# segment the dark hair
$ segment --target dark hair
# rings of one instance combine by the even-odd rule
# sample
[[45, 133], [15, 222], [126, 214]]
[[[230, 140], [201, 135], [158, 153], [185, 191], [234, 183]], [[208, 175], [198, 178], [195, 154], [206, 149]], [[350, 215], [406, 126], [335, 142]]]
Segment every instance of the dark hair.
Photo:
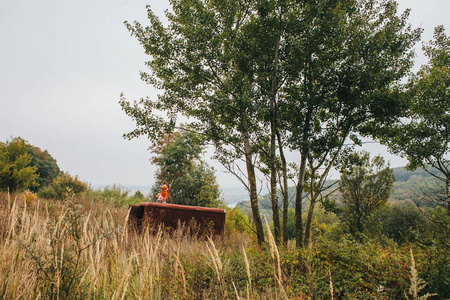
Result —
[[163, 185], [166, 185], [167, 184], [165, 180], [163, 181]]

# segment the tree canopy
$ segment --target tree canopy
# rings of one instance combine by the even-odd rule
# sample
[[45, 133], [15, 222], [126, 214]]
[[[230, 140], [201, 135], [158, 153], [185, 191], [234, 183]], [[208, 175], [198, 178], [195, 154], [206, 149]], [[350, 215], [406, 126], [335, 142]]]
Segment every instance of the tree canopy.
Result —
[[450, 112], [450, 39], [445, 33], [443, 26], [437, 26], [435, 30], [433, 40], [423, 46], [424, 51], [429, 60], [428, 64], [422, 66], [420, 70], [410, 78], [408, 85], [407, 102], [408, 106], [401, 118], [384, 130], [380, 130], [382, 142], [388, 145], [391, 151], [406, 157], [409, 163], [408, 168], [413, 169], [420, 167], [426, 170], [434, 169], [438, 170], [440, 174], [432, 173], [440, 182], [444, 188], [439, 201], [446, 208], [450, 216], [450, 196], [449, 192], [450, 180], [450, 150], [449, 146]]
[[161, 191], [161, 187], [164, 180], [167, 182], [169, 189], [168, 203], [180, 204], [197, 206], [216, 207], [222, 205], [219, 187], [216, 181], [215, 170], [202, 160], [201, 156], [204, 149], [198, 136], [194, 133], [190, 131], [178, 131], [170, 135], [167, 134], [150, 148], [155, 155], [152, 160], [158, 167], [155, 177], [156, 181], [151, 191], [155, 195]]
[[38, 147], [30, 145], [29, 152], [31, 158], [30, 165], [37, 168], [36, 172], [38, 176], [36, 180], [38, 186], [31, 187], [31, 191], [36, 191], [41, 188], [50, 184], [61, 172], [56, 160], [49, 154], [47, 150], [42, 150]]
[[[359, 142], [356, 134], [371, 134], [376, 124], [390, 122], [403, 108], [398, 84], [412, 66], [413, 46], [420, 36], [420, 30], [413, 30], [407, 23], [408, 11], [398, 17], [396, 1], [387, 0], [327, 0], [301, 1], [279, 0], [264, 1], [202, 0], [176, 0], [171, 2], [173, 11], [166, 13], [167, 26], [148, 8], [149, 25], [144, 27], [139, 22], [126, 23], [127, 28], [140, 42], [151, 59], [146, 63], [150, 71], [141, 73], [141, 79], [163, 91], [156, 99], [143, 99], [131, 105], [122, 94], [120, 103], [124, 111], [136, 121], [136, 129], [124, 136], [130, 139], [144, 134], [154, 140], [176, 127], [178, 115], [189, 117], [195, 129], [215, 146], [216, 156], [223, 165], [239, 177], [249, 192], [258, 241], [263, 243], [264, 235], [258, 206], [256, 168], [264, 162], [270, 177], [276, 239], [280, 231], [277, 208], [277, 176], [287, 178], [287, 165], [282, 158], [284, 149], [300, 153], [300, 163], [296, 166], [297, 180], [296, 219], [298, 245], [303, 244], [302, 197], [304, 188], [309, 184], [310, 196], [310, 209], [307, 220], [304, 241], [308, 243], [313, 210], [329, 171], [351, 150], [351, 144]], [[244, 161], [245, 170], [233, 167], [238, 160]], [[161, 110], [167, 114], [165, 118], [161, 116]]]
[[39, 176], [37, 173], [37, 167], [30, 165], [32, 158], [29, 152], [30, 146], [25, 140], [19, 137], [17, 137], [5, 143], [0, 142], [0, 189], [5, 190], [9, 189], [10, 192], [20, 191], [34, 186], [38, 186], [37, 180]]
[[386, 204], [392, 190], [395, 179], [394, 174], [382, 157], [377, 156], [370, 160], [369, 152], [364, 152], [360, 153], [352, 153], [348, 158], [347, 167], [343, 169], [340, 182], [340, 189], [343, 199], [343, 206], [340, 213], [341, 217], [349, 232], [355, 235], [364, 231], [365, 224], [374, 213], [379, 210]]

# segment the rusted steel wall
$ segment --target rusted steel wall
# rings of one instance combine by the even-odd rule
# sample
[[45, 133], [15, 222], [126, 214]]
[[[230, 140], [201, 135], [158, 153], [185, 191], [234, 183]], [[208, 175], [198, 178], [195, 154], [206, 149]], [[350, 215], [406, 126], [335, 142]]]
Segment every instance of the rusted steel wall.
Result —
[[130, 221], [140, 226], [143, 224], [157, 225], [162, 224], [166, 227], [171, 227], [175, 229], [178, 227], [178, 224], [190, 225], [193, 223], [201, 228], [199, 230], [210, 229], [217, 234], [223, 234], [225, 223], [226, 212], [222, 209], [201, 207], [180, 205], [164, 203], [142, 202], [139, 206], [130, 205]]

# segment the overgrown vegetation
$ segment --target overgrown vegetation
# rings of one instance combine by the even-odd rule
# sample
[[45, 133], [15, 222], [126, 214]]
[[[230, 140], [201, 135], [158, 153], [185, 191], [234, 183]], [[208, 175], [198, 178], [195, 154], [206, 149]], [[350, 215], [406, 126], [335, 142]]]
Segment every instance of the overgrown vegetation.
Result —
[[[86, 194], [77, 197], [69, 194], [62, 200], [38, 199], [29, 205], [17, 194], [0, 193], [0, 297], [11, 299], [80, 299], [103, 299], [108, 298], [145, 299], [309, 299], [418, 299], [428, 294], [436, 294], [430, 299], [445, 299], [450, 292], [449, 232], [428, 222], [414, 233], [417, 238], [413, 241], [396, 242], [380, 233], [356, 240], [350, 235], [345, 235], [337, 222], [326, 225], [316, 218], [313, 222], [313, 238], [308, 248], [296, 249], [292, 240], [286, 245], [277, 246], [266, 228], [268, 243], [260, 247], [248, 228], [249, 224], [238, 211], [231, 212], [224, 238], [206, 239], [183, 235], [180, 230], [170, 234], [163, 229], [154, 234], [144, 231], [141, 235], [128, 227], [126, 205], [118, 206]], [[439, 215], [442, 222], [449, 222], [442, 208], [433, 212]]]

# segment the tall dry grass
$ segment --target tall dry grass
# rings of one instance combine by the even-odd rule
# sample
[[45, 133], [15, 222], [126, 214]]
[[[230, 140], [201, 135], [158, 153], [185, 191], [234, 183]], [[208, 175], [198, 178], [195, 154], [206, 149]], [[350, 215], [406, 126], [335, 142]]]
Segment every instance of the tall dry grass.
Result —
[[[310, 299], [349, 299], [371, 297], [377, 300], [398, 296], [398, 284], [404, 284], [400, 278], [411, 275], [411, 284], [402, 286], [404, 298], [411, 294], [413, 299], [420, 299], [419, 292], [424, 286], [417, 273], [414, 260], [411, 253], [411, 274], [398, 263], [393, 264], [386, 248], [377, 250], [375, 245], [357, 254], [351, 249], [364, 249], [359, 245], [333, 242], [338, 247], [331, 247], [329, 241], [298, 251], [293, 243], [278, 248], [266, 222], [268, 244], [262, 248], [258, 246], [254, 237], [230, 230], [222, 238], [202, 237], [184, 234], [184, 229], [173, 230], [147, 227], [139, 233], [129, 225], [127, 208], [117, 206], [89, 196], [78, 198], [69, 195], [64, 201], [38, 199], [29, 205], [21, 196], [0, 193], [0, 299]], [[391, 277], [380, 279], [377, 275], [389, 274], [377, 266], [395, 267], [400, 279], [391, 284], [386, 280], [396, 280]], [[358, 268], [370, 266], [369, 273], [359, 272]], [[387, 282], [377, 292], [376, 285], [382, 280]], [[354, 272], [358, 272], [360, 279], [354, 280]], [[382, 256], [369, 256], [373, 252]]]
[[[245, 253], [245, 247], [250, 243], [249, 238], [236, 233], [220, 238], [199, 238], [194, 235], [184, 236], [182, 227], [173, 233], [163, 228], [146, 228], [141, 234], [129, 227], [126, 209], [107, 205], [103, 202], [88, 198], [77, 199], [71, 195], [64, 201], [43, 200], [39, 199], [30, 206], [18, 196], [3, 195], [1, 199], [0, 212], [1, 219], [0, 224], [0, 297], [4, 299], [70, 299], [74, 298], [93, 299], [221, 299], [234, 298], [241, 294], [253, 299], [262, 297], [265, 293], [277, 294], [266, 289], [257, 295], [252, 285], [251, 265]], [[247, 278], [248, 283], [244, 285], [233, 284], [240, 281], [230, 269], [230, 260], [225, 258], [237, 254], [246, 262], [241, 278]]]

